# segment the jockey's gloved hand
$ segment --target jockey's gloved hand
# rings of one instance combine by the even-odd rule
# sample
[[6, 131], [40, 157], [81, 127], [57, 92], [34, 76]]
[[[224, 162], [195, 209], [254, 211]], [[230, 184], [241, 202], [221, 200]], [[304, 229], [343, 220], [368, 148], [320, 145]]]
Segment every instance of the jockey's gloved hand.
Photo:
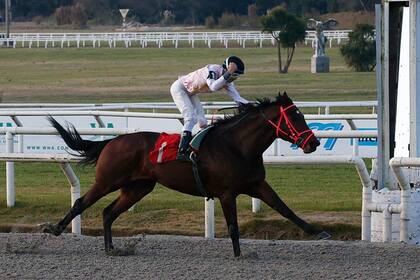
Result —
[[229, 78], [225, 81], [228, 83], [231, 83], [236, 80], [239, 76], [239, 74], [235, 73], [231, 74], [230, 74]]

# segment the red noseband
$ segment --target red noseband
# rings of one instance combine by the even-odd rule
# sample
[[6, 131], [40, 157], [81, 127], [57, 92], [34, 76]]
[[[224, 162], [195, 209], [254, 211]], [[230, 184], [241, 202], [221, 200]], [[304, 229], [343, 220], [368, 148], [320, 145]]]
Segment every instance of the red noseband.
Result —
[[[279, 120], [278, 121], [276, 125], [272, 120], [266, 119], [269, 124], [273, 126], [276, 130], [276, 134], [277, 138], [279, 138], [281, 134], [292, 139], [294, 144], [295, 144], [302, 148], [305, 146], [311, 137], [315, 137], [313, 133], [310, 129], [299, 132], [290, 120], [286, 113], [286, 111], [290, 109], [291, 108], [295, 108], [297, 107], [293, 103], [284, 109], [283, 106], [279, 106], [280, 114]], [[288, 128], [290, 133], [288, 133], [281, 129], [281, 124], [283, 120], [284, 119]]]

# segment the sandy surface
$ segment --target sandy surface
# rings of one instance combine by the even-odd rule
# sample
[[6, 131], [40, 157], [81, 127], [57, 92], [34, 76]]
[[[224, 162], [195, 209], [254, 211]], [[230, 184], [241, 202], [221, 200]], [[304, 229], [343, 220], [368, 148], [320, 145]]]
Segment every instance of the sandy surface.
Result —
[[57, 237], [41, 234], [10, 234], [2, 233], [0, 237], [0, 279], [420, 279], [420, 266], [418, 260], [420, 253], [420, 247], [395, 243], [391, 244], [335, 241], [283, 241], [241, 240], [242, 256], [234, 259], [230, 239], [207, 240], [200, 237], [195, 238], [174, 236], [137, 236], [129, 238], [116, 238], [114, 243], [123, 253], [119, 256], [109, 256], [104, 253], [102, 237], [78, 237], [68, 234]]

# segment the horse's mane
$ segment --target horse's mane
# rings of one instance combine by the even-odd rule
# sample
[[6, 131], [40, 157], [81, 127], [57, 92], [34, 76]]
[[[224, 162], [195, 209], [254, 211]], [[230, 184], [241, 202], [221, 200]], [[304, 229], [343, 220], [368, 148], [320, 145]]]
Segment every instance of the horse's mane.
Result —
[[232, 123], [240, 119], [246, 115], [253, 112], [258, 111], [263, 108], [265, 108], [274, 103], [276, 103], [280, 102], [280, 98], [278, 95], [274, 101], [272, 101], [268, 98], [264, 98], [258, 99], [254, 103], [240, 104], [239, 106], [232, 115], [225, 115], [224, 119], [219, 119], [213, 124], [215, 127], [223, 125], [230, 123]]

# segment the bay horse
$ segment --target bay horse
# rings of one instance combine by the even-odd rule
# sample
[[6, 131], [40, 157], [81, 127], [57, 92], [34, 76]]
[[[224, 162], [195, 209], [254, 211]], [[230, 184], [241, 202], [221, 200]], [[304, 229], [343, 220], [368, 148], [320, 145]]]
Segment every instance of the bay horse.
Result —
[[[304, 117], [286, 93], [279, 93], [275, 100], [263, 99], [251, 104], [242, 104], [234, 115], [217, 121], [207, 135], [198, 152], [198, 171], [208, 196], [219, 198], [232, 242], [235, 257], [240, 256], [239, 234], [237, 218], [236, 199], [238, 195], [243, 194], [260, 199], [301, 228], [305, 232], [323, 239], [331, 237], [328, 233], [316, 228], [300, 218], [284, 203], [266, 181], [262, 153], [278, 138], [296, 144], [307, 154], [316, 150], [320, 143], [308, 127]], [[102, 141], [83, 140], [74, 127], [63, 128], [57, 121], [49, 117], [50, 122], [68, 146], [82, 157], [82, 163], [96, 164], [94, 184], [81, 198], [77, 199], [66, 216], [55, 225], [47, 224], [42, 231], [58, 236], [74, 218], [105, 195], [120, 189], [120, 196], [103, 210], [103, 220], [105, 251], [110, 253], [114, 250], [111, 227], [116, 218], [152, 191], [157, 183], [177, 191], [195, 196], [203, 196], [196, 186], [191, 162], [174, 161], [158, 164], [151, 164], [148, 154], [153, 148], [160, 133], [143, 132], [121, 135], [115, 138]]]

